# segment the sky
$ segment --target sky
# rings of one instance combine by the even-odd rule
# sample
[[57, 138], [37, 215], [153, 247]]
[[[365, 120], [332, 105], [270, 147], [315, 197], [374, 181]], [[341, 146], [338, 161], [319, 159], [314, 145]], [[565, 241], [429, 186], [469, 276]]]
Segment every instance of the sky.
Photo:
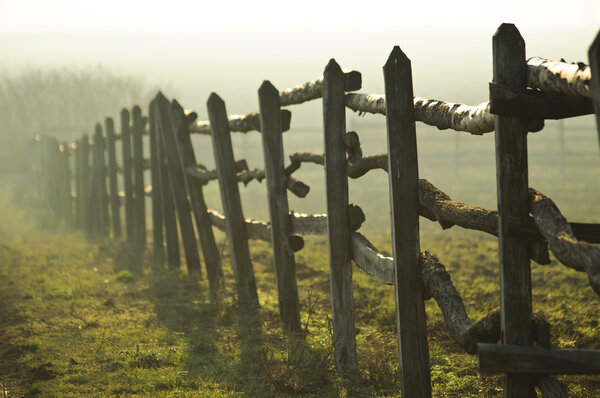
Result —
[[235, 108], [234, 113], [246, 113], [256, 109], [256, 90], [264, 79], [270, 79], [278, 88], [283, 89], [319, 77], [329, 58], [333, 57], [346, 69], [356, 69], [363, 73], [363, 91], [381, 93], [383, 89], [381, 69], [393, 45], [400, 45], [412, 61], [415, 95], [468, 103], [478, 103], [487, 100], [487, 83], [491, 78], [491, 36], [502, 21], [515, 23], [525, 38], [529, 56], [533, 55], [587, 62], [587, 49], [600, 27], [600, 0], [540, 1], [509, 0], [499, 1], [356, 1], [334, 2], [309, 0], [299, 1], [205, 1], [107, 0], [101, 1], [47, 0], [0, 0], [0, 69], [16, 71], [23, 67], [70, 66], [82, 67], [102, 64], [116, 71], [133, 75], [199, 109], [212, 90], [218, 92]]

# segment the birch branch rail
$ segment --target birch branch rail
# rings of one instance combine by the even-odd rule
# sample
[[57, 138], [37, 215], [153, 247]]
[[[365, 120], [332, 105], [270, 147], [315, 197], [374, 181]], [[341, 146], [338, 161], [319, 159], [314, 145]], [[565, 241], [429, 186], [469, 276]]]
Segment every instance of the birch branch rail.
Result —
[[[250, 131], [256, 131], [260, 132], [260, 114], [255, 112], [245, 115], [230, 115], [228, 118], [229, 129], [233, 132], [237, 132], [246, 133]], [[203, 121], [197, 120], [189, 124], [188, 128], [190, 133], [194, 133], [206, 135], [210, 135], [210, 121]], [[281, 122], [282, 132], [289, 130], [291, 121], [291, 112], [288, 110], [281, 110]]]
[[600, 296], [600, 247], [595, 246], [578, 241], [573, 232], [569, 224], [552, 200], [546, 196], [532, 188], [529, 189], [530, 205], [530, 209], [532, 213], [536, 224], [539, 230], [548, 242], [550, 249], [559, 261], [564, 265], [579, 271], [583, 271], [587, 273], [589, 282], [595, 292]]
[[[285, 90], [280, 93], [280, 105], [283, 106], [298, 104], [322, 97], [323, 87], [323, 77]], [[354, 91], [360, 89], [362, 84], [362, 78], [360, 72], [356, 71], [351, 71], [344, 74], [345, 78], [345, 91]]]
[[[441, 130], [448, 129], [452, 129], [456, 131], [464, 131], [476, 135], [480, 135], [494, 131], [494, 115], [490, 113], [489, 102], [485, 102], [475, 106], [471, 106], [457, 103], [446, 102], [437, 100], [414, 97], [415, 120], [436, 127]], [[385, 96], [374, 94], [353, 93], [346, 95], [346, 106], [355, 111], [361, 113], [386, 114]]]
[[528, 59], [527, 64], [527, 78], [529, 87], [548, 93], [554, 93], [591, 98], [591, 71], [590, 67], [582, 62], [576, 63], [568, 63], [560, 61], [554, 61], [538, 57], [533, 57]]

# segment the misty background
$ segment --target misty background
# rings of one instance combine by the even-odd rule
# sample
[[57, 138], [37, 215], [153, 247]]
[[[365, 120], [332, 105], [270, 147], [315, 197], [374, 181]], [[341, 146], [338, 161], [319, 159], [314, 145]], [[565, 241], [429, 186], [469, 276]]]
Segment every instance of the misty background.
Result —
[[[398, 44], [412, 61], [415, 96], [475, 105], [488, 100], [488, 83], [492, 77], [491, 37], [501, 22], [515, 22], [526, 42], [527, 56], [588, 62], [587, 51], [600, 26], [600, 2], [593, 0], [553, 1], [481, 1], [379, 2], [370, 4], [356, 1], [249, 2], [127, 1], [0, 1], [0, 168], [7, 170], [28, 166], [25, 148], [35, 134], [49, 134], [67, 142], [92, 132], [95, 124], [111, 114], [119, 127], [119, 109], [139, 104], [146, 115], [148, 102], [159, 89], [206, 120], [206, 100], [213, 90], [225, 100], [229, 114], [244, 114], [258, 110], [257, 89], [266, 78], [281, 90], [318, 78], [329, 59], [334, 57], [343, 68], [361, 71], [364, 80], [361, 92], [383, 94], [382, 66], [393, 46]], [[570, 221], [600, 222], [599, 200], [600, 160], [594, 118], [587, 116], [559, 122], [547, 121], [545, 130], [529, 137], [530, 185], [551, 196]], [[454, 199], [481, 206], [496, 208], [494, 133], [479, 137], [417, 124], [420, 176], [428, 179]], [[365, 209], [368, 231], [388, 233], [387, 175], [379, 170], [350, 183], [350, 200]], [[283, 136], [286, 154], [299, 151], [323, 152], [321, 100], [291, 107], [293, 128]], [[386, 152], [385, 117], [370, 115], [360, 117], [348, 109], [348, 129], [359, 132], [365, 155]], [[305, 212], [325, 212], [323, 168], [307, 165], [296, 176], [312, 187], [307, 199], [290, 199], [290, 208]], [[247, 159], [250, 167], [262, 167], [262, 150], [259, 133], [234, 134], [235, 157]], [[241, 189], [246, 216], [268, 220], [264, 199], [265, 186], [254, 182]], [[193, 137], [198, 160], [209, 166], [214, 165], [209, 137]], [[216, 182], [207, 187], [209, 207], [221, 209]], [[424, 231], [435, 228], [424, 221]]]

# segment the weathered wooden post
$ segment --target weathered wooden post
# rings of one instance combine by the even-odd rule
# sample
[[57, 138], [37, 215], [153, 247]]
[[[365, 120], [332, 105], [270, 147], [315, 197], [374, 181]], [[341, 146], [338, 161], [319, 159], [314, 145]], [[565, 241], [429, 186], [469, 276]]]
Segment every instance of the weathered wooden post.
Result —
[[109, 191], [110, 199], [112, 227], [113, 236], [116, 240], [121, 237], [120, 201], [119, 195], [117, 175], [117, 168], [115, 148], [115, 139], [114, 122], [112, 118], [106, 116], [105, 121], [108, 164]]
[[191, 211], [185, 188], [184, 173], [177, 148], [176, 138], [172, 126], [170, 114], [170, 106], [169, 102], [163, 94], [159, 92], [155, 98], [155, 105], [160, 128], [161, 147], [165, 152], [169, 174], [169, 178], [171, 185], [171, 189], [179, 222], [181, 235], [188, 272], [197, 276], [201, 277], [201, 271], [200, 262], [193, 225], [191, 217]]
[[352, 373], [357, 371], [356, 343], [352, 277], [349, 206], [344, 137], [346, 133], [345, 106], [345, 76], [340, 67], [332, 58], [324, 70], [323, 91], [324, 139], [325, 154], [326, 192], [328, 224], [331, 297], [332, 302], [335, 361], [337, 370], [343, 373]]
[[431, 397], [431, 383], [422, 272], [420, 261], [419, 224], [418, 167], [416, 133], [414, 114], [411, 62], [397, 45], [392, 51], [384, 67], [388, 153], [388, 166], [392, 240], [395, 277], [394, 282], [395, 290], [400, 368], [402, 383], [402, 397]]
[[63, 216], [66, 223], [71, 224], [73, 223], [73, 208], [72, 185], [72, 172], [69, 163], [69, 159], [71, 155], [69, 144], [67, 142], [63, 142], [60, 146], [61, 149], [60, 154], [61, 165], [60, 165], [62, 181], [62, 195]]
[[299, 304], [295, 265], [294, 252], [290, 243], [292, 229], [287, 196], [287, 177], [284, 172], [284, 161], [280, 109], [279, 92], [269, 81], [265, 81], [258, 90], [262, 140], [271, 228], [271, 237], [279, 304], [279, 310], [283, 331], [301, 331]]
[[[526, 222], [529, 212], [528, 185], [527, 136], [526, 124], [520, 118], [495, 115], [495, 126], [497, 187], [499, 218], [498, 236], [499, 240], [501, 300], [501, 316], [503, 343], [530, 346], [532, 342], [532, 325], [531, 282], [529, 252], [529, 242], [514, 233], [520, 224]], [[514, 24], [501, 24], [493, 37], [493, 80], [495, 84], [503, 85], [517, 93], [525, 91], [527, 82], [527, 73], [525, 55], [525, 43]], [[505, 378], [504, 397], [528, 397], [533, 392], [533, 378], [527, 375], [509, 374]]]
[[89, 234], [91, 233], [90, 202], [90, 173], [89, 150], [89, 138], [85, 133], [80, 140], [81, 174], [81, 196], [79, 200], [79, 208], [80, 208], [82, 228]]
[[594, 103], [594, 107], [599, 143], [600, 145], [600, 32], [599, 32], [590, 47], [588, 53], [591, 72], [591, 87], [592, 99]]
[[134, 228], [135, 244], [139, 250], [145, 250], [146, 244], [146, 228], [145, 205], [144, 175], [143, 164], [143, 146], [142, 135], [145, 128], [140, 107], [136, 105], [132, 111], [133, 126], [132, 131], [133, 174], [134, 186]]
[[255, 309], [259, 307], [256, 285], [249, 249], [247, 233], [243, 213], [234, 163], [234, 158], [225, 103], [216, 93], [212, 93], [207, 102], [207, 106], [210, 124], [213, 149], [220, 190], [221, 199], [226, 219], [226, 228], [230, 249], [233, 267], [236, 279], [240, 308]]
[[98, 122], [95, 127], [94, 146], [94, 151], [96, 158], [96, 166], [97, 188], [98, 218], [99, 222], [98, 227], [98, 232], [103, 236], [107, 236], [109, 232], [109, 221], [108, 200], [106, 178], [105, 144], [101, 126]]
[[124, 108], [121, 112], [121, 134], [122, 156], [122, 168], [124, 188], [125, 198], [124, 200], [125, 204], [125, 225], [127, 240], [130, 243], [134, 243], [134, 236], [135, 232], [134, 227], [134, 206], [133, 191], [132, 168], [131, 138], [130, 115], [129, 111]]
[[62, 218], [61, 208], [60, 193], [59, 163], [59, 145], [56, 139], [52, 137], [53, 138], [49, 138], [49, 153], [48, 157], [49, 161], [50, 178], [49, 182], [51, 206], [58, 219]]
[[75, 194], [76, 196], [74, 202], [74, 222], [77, 227], [81, 228], [82, 226], [81, 201], [80, 203], [82, 193], [81, 178], [82, 165], [81, 162], [81, 140], [76, 140], [73, 153], [74, 157], [75, 181]]
[[200, 241], [209, 281], [209, 286], [211, 293], [211, 298], [215, 298], [221, 289], [222, 281], [222, 271], [219, 253], [215, 240], [211, 225], [210, 219], [202, 188], [200, 184], [189, 177], [185, 171], [189, 167], [197, 167], [197, 163], [188, 128], [189, 122], [182, 107], [174, 99], [171, 104], [171, 113], [174, 130], [179, 144], [178, 148], [183, 167], [185, 183], [190, 199], [191, 208], [193, 212]]
[[153, 252], [154, 260], [158, 263], [162, 263], [164, 259], [164, 247], [163, 224], [160, 179], [159, 175], [160, 171], [158, 152], [158, 146], [156, 134], [156, 123], [154, 111], [154, 101], [151, 101], [149, 107], [149, 129], [150, 151], [151, 180], [152, 188], [151, 194], [152, 202], [152, 212]]
[[162, 215], [162, 223], [164, 227], [167, 258], [167, 262], [170, 269], [178, 269], [180, 265], [179, 241], [177, 231], [177, 227], [175, 210], [171, 185], [169, 178], [166, 160], [166, 156], [161, 137], [162, 135], [160, 123], [158, 116], [157, 101], [152, 101], [154, 125], [154, 132], [156, 140], [157, 159], [158, 169], [158, 178], [160, 189], [160, 196]]

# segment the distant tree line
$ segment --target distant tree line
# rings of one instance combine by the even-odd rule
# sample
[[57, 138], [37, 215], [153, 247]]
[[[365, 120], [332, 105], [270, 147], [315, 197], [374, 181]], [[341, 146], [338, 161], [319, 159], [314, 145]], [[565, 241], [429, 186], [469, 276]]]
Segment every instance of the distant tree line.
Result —
[[0, 72], [0, 170], [12, 170], [27, 167], [26, 158], [28, 144], [36, 134], [48, 134], [67, 141], [84, 133], [92, 133], [95, 122], [100, 122], [108, 114], [117, 115], [122, 107], [128, 107], [135, 103], [146, 103], [150, 92], [146, 90], [143, 81], [139, 78], [116, 73], [103, 66], [80, 68], [37, 68], [29, 67], [15, 73]]

